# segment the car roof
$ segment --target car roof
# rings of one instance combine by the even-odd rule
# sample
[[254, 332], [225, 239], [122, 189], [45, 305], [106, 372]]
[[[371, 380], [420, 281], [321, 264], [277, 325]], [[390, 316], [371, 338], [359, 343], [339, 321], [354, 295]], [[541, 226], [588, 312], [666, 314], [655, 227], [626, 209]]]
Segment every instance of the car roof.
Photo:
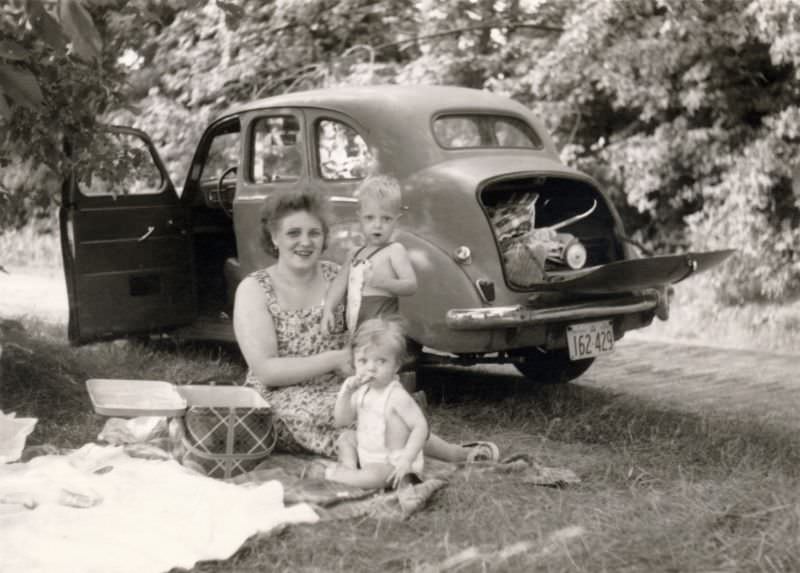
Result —
[[530, 113], [525, 106], [509, 98], [483, 90], [452, 86], [412, 85], [377, 85], [373, 86], [358, 86], [336, 87], [289, 93], [260, 99], [233, 106], [223, 116], [266, 108], [285, 107], [310, 107], [334, 109], [350, 115], [375, 114], [385, 115], [388, 106], [395, 111], [405, 110], [419, 114], [430, 114], [446, 109], [478, 109], [515, 111], [526, 115]]
[[[454, 154], [460, 157], [472, 155], [521, 153], [557, 156], [554, 145], [543, 125], [528, 108], [510, 98], [482, 90], [451, 86], [409, 85], [378, 85], [374, 86], [336, 87], [283, 94], [234, 106], [221, 117], [268, 109], [295, 108], [315, 109], [343, 114], [354, 120], [370, 143], [380, 152], [381, 169], [398, 176], [404, 176], [445, 160]], [[444, 150], [433, 138], [430, 122], [435, 113], [450, 112], [492, 112], [517, 115], [533, 125], [544, 145], [542, 150], [520, 150], [475, 148], [471, 149]]]

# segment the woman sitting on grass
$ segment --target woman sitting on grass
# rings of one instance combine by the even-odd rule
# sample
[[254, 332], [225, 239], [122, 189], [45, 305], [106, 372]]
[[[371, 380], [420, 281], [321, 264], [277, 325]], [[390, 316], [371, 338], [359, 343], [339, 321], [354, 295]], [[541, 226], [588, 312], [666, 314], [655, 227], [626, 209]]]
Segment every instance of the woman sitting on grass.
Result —
[[[237, 342], [250, 369], [245, 384], [255, 388], [270, 404], [274, 412], [278, 439], [275, 450], [291, 452], [305, 452], [336, 457], [337, 432], [334, 422], [334, 407], [342, 380], [352, 372], [349, 349], [345, 347], [344, 310], [341, 304], [335, 309], [335, 331], [323, 336], [321, 328], [323, 311], [327, 290], [340, 269], [335, 263], [319, 260], [328, 240], [327, 202], [316, 192], [284, 190], [270, 194], [265, 202], [262, 220], [262, 239], [266, 250], [278, 259], [273, 265], [252, 273], [241, 282], [236, 292], [233, 321]], [[453, 444], [431, 434], [424, 445], [424, 454], [444, 461], [457, 462], [498, 459], [497, 447], [487, 441], [466, 445]]]

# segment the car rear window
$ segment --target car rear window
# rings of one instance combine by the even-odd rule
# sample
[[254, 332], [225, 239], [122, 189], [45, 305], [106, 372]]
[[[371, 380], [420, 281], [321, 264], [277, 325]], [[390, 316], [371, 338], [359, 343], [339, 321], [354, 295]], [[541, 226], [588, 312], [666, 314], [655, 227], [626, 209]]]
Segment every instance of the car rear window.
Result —
[[435, 138], [440, 146], [448, 149], [493, 147], [498, 148], [523, 148], [538, 149], [542, 148], [542, 142], [532, 127], [520, 119], [508, 116], [489, 114], [450, 114], [437, 117], [433, 123], [433, 130]]

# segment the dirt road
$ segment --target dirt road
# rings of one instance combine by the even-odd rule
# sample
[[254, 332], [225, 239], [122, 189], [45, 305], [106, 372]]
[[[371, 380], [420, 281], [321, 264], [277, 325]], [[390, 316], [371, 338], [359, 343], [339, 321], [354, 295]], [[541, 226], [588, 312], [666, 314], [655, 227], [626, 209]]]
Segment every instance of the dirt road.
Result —
[[579, 380], [579, 384], [603, 387], [639, 396], [662, 403], [669, 403], [688, 410], [701, 412], [710, 411], [740, 414], [754, 414], [764, 420], [800, 428], [800, 356], [783, 355], [732, 349], [649, 341], [641, 337], [631, 337], [620, 342], [615, 352], [602, 358]]
[[37, 317], [45, 321], [57, 323], [65, 323], [67, 319], [68, 307], [66, 289], [63, 275], [57, 270], [49, 270], [43, 269], [34, 273], [23, 272], [19, 269], [11, 267], [8, 273], [0, 273], [0, 318], [10, 318], [22, 315], [29, 315]]
[[[618, 345], [614, 353], [601, 358], [577, 383], [584, 385], [607, 388], [693, 411], [746, 412], [758, 415], [773, 422], [800, 427], [800, 356], [783, 355], [726, 348], [714, 348], [650, 340], [643, 334], [628, 334]], [[67, 300], [63, 277], [55, 272], [28, 274], [11, 268], [11, 274], [0, 273], [0, 319], [28, 314], [49, 322], [64, 323], [67, 317]], [[512, 367], [502, 367], [504, 373], [516, 372]]]

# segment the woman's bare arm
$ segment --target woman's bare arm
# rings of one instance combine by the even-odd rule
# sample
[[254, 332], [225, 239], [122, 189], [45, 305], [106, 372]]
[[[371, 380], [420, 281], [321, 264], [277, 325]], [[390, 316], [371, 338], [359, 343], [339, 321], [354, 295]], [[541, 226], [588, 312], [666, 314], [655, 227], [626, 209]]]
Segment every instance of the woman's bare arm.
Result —
[[349, 270], [351, 265], [352, 255], [352, 250], [348, 255], [345, 262], [340, 268], [335, 278], [331, 283], [327, 291], [325, 298], [325, 310], [332, 313], [336, 306], [343, 301], [346, 293], [348, 282]]
[[349, 360], [349, 353], [346, 349], [329, 351], [307, 357], [279, 357], [274, 321], [267, 309], [267, 300], [262, 288], [254, 277], [246, 277], [240, 284], [236, 292], [233, 317], [234, 332], [241, 351], [252, 373], [266, 386], [285, 386], [294, 384], [315, 376], [345, 368]]

